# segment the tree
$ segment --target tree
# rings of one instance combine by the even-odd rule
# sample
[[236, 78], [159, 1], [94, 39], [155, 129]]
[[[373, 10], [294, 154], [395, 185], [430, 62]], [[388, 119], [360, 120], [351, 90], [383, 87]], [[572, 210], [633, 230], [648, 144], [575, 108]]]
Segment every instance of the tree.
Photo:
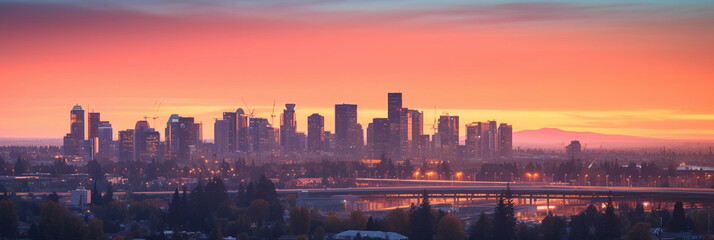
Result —
[[208, 239], [209, 240], [223, 240], [222, 229], [220, 225], [221, 224], [217, 224], [211, 231], [209, 234]]
[[651, 240], [650, 228], [650, 224], [648, 223], [640, 222], [636, 224], [630, 229], [630, 230], [627, 235], [627, 240]]
[[290, 210], [290, 226], [291, 230], [294, 235], [303, 235], [307, 234], [310, 228], [310, 214], [309, 210], [305, 207], [301, 207], [299, 208], [295, 207]]
[[105, 238], [103, 227], [103, 221], [96, 218], [94, 218], [90, 220], [89, 227], [88, 239], [91, 240], [104, 240]]
[[44, 238], [49, 240], [62, 239], [77, 239], [82, 240], [87, 238], [88, 230], [80, 218], [74, 215], [64, 207], [52, 201], [47, 201], [42, 205], [39, 228], [42, 229]]
[[13, 238], [17, 235], [18, 225], [18, 219], [16, 207], [15, 203], [9, 200], [2, 200], [0, 203], [0, 239], [9, 238]]
[[469, 240], [493, 240], [493, 227], [491, 218], [487, 216], [484, 212], [481, 212], [478, 220], [472, 224], [469, 228]]
[[14, 174], [17, 175], [21, 175], [25, 173], [29, 172], [30, 168], [30, 164], [28, 160], [25, 159], [20, 156], [18, 156], [18, 158], [16, 162], [15, 163], [14, 170]]
[[332, 213], [330, 213], [323, 221], [323, 225], [325, 229], [326, 232], [333, 233], [337, 233], [341, 231], [342, 229], [342, 225], [341, 220], [336, 214]]
[[562, 237], [566, 232], [566, 221], [562, 218], [549, 215], [542, 220], [541, 229], [543, 236], [543, 240], [558, 240], [562, 239]]
[[619, 239], [621, 235], [620, 228], [620, 222], [618, 217], [615, 213], [613, 205], [611, 200], [608, 200], [605, 211], [604, 215], [600, 219], [597, 225], [596, 230], [596, 236], [600, 239], [607, 239], [605, 240], [614, 239]]
[[436, 235], [436, 239], [441, 240], [463, 240], [466, 236], [462, 226], [461, 221], [458, 217], [451, 215], [446, 215], [439, 220]]
[[494, 239], [499, 240], [513, 240], [515, 236], [516, 219], [515, 218], [513, 204], [511, 197], [510, 186], [507, 186], [507, 188], [499, 197], [498, 203], [495, 211], [493, 223], [494, 227]]
[[375, 223], [372, 217], [373, 216], [370, 216], [366, 224], [365, 230], [370, 231], [378, 231], [378, 227]]
[[683, 203], [681, 202], [676, 202], [672, 214], [671, 219], [669, 223], [669, 230], [673, 232], [680, 232], [685, 230], [686, 226], [686, 218], [683, 207]]
[[364, 230], [367, 222], [368, 220], [361, 211], [357, 210], [358, 211], [352, 211], [348, 220], [347, 224], [349, 229], [352, 230]]
[[107, 188], [106, 192], [103, 197], [102, 200], [103, 203], [108, 203], [112, 201], [113, 199], [113, 192], [114, 194], [113, 188], [110, 182], [107, 186]]
[[409, 233], [409, 217], [408, 213], [401, 209], [398, 208], [393, 210], [387, 215], [387, 219], [389, 230], [390, 231], [398, 233], [408, 237]]
[[412, 226], [410, 239], [421, 240], [432, 240], [434, 235], [434, 230], [432, 222], [433, 218], [430, 203], [428, 196], [428, 192], [424, 191], [420, 205], [412, 208]]
[[94, 206], [98, 206], [102, 205], [102, 201], [101, 194], [98, 189], [97, 185], [97, 181], [95, 181], [94, 184], [93, 188], [91, 191], [91, 204]]
[[267, 220], [269, 213], [269, 203], [266, 201], [262, 199], [256, 199], [250, 203], [250, 205], [248, 208], [248, 214], [254, 222], [261, 224], [265, 221]]

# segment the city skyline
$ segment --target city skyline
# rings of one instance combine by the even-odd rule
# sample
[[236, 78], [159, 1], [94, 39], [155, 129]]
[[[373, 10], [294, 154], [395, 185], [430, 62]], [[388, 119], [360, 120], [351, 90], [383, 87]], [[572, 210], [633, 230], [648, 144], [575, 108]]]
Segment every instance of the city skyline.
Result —
[[[188, 115], [203, 123], [207, 139], [212, 139], [212, 117], [243, 106], [244, 98], [259, 117], [270, 118], [273, 103], [297, 103], [298, 131], [306, 131], [306, 117], [315, 112], [324, 114], [326, 123], [334, 120], [330, 110], [336, 103], [351, 103], [360, 105], [359, 123], [364, 126], [387, 112], [382, 99], [383, 92], [403, 91], [405, 105], [425, 111], [425, 133], [430, 133], [429, 123], [444, 112], [460, 115], [463, 120], [494, 119], [514, 124], [514, 131], [550, 127], [568, 130], [674, 139], [714, 139], [714, 113], [710, 91], [714, 86], [711, 62], [713, 32], [710, 27], [712, 3], [707, 1], [660, 1], [647, 3], [582, 1], [574, 2], [445, 2], [439, 5], [390, 1], [357, 6], [352, 2], [282, 4], [277, 2], [192, 4], [131, 3], [31, 2], [0, 1], [0, 21], [10, 23], [0, 28], [3, 38], [0, 49], [5, 57], [0, 60], [0, 78], [5, 86], [0, 91], [2, 121], [0, 137], [52, 138], [65, 133], [64, 113], [68, 105], [80, 104], [88, 111], [103, 112], [102, 119], [111, 119], [114, 129], [127, 128], [145, 116], [160, 115], [158, 130], [171, 114]], [[158, 101], [163, 104], [156, 115]], [[327, 123], [326, 131], [335, 130]]]

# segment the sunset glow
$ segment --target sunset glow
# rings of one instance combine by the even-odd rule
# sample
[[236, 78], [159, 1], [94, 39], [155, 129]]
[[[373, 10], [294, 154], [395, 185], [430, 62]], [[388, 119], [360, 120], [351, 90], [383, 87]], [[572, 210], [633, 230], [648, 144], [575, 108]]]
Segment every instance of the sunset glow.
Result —
[[70, 107], [76, 104], [102, 113], [102, 118], [112, 122], [115, 131], [131, 128], [145, 116], [159, 115], [157, 129], [163, 129], [170, 114], [190, 115], [203, 123], [204, 138], [213, 139], [213, 121], [224, 112], [246, 107], [240, 99], [244, 98], [259, 117], [270, 118], [274, 100], [276, 115], [288, 103], [296, 103], [298, 131], [306, 132], [307, 116], [316, 112], [325, 115], [325, 130], [334, 130], [334, 103], [359, 104], [359, 122], [365, 126], [372, 118], [386, 116], [386, 91], [404, 92], [404, 106], [425, 111], [424, 131], [431, 134], [434, 117], [446, 112], [460, 116], [462, 123], [492, 119], [512, 124], [516, 130], [550, 127], [567, 130], [679, 139], [714, 139], [714, 14], [712, 2], [680, 4], [668, 2], [646, 4], [581, 2], [521, 3], [479, 2], [475, 3], [411, 4], [396, 1], [346, 8], [358, 2], [338, 1], [333, 3], [285, 4], [269, 1], [262, 3], [216, 3], [197, 6], [185, 2], [157, 9], [160, 2], [123, 4], [95, 3], [90, 4], [0, 1], [0, 117], [0, 137], [60, 138], [68, 131]]

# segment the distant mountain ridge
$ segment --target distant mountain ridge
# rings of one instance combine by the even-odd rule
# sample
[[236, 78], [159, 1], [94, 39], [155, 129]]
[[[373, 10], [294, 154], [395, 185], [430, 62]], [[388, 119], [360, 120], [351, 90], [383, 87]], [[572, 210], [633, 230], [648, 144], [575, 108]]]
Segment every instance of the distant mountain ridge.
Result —
[[693, 142], [694, 140], [663, 139], [646, 137], [611, 134], [606, 134], [591, 132], [568, 131], [555, 128], [543, 128], [535, 130], [524, 130], [513, 132], [513, 142], [514, 146], [530, 146], [534, 147], [559, 146], [565, 146], [573, 140], [578, 140], [584, 145], [588, 145], [594, 147], [600, 146], [605, 147], [649, 146], [677, 143]]
[[63, 144], [63, 140], [59, 138], [4, 138], [0, 137], [0, 146], [60, 146]]

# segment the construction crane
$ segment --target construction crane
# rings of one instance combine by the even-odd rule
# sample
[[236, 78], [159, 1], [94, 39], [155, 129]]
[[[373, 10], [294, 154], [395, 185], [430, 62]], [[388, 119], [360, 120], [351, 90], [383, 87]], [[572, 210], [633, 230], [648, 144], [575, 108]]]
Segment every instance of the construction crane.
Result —
[[434, 119], [432, 127], [433, 133], [434, 134], [436, 134], [438, 129], [437, 124], [436, 105], [435, 107], [434, 105], [434, 115], [433, 113]]
[[275, 114], [275, 101], [274, 99], [273, 104], [271, 116], [271, 126], [274, 126], [274, 119], [276, 115]]
[[160, 100], [159, 102], [156, 102], [156, 104], [158, 104], [156, 111], [154, 115], [155, 116], [150, 117], [145, 115], [144, 118], [145, 122], [146, 121], [150, 118], [153, 119], [153, 124], [154, 128], [157, 128], [156, 121], [158, 118], [158, 114], [161, 104]]
[[253, 118], [254, 117], [254, 113], [255, 109], [251, 109], [246, 102], [242, 96], [241, 99], [245, 106], [247, 111], [248, 111], [249, 117], [249, 118]]

